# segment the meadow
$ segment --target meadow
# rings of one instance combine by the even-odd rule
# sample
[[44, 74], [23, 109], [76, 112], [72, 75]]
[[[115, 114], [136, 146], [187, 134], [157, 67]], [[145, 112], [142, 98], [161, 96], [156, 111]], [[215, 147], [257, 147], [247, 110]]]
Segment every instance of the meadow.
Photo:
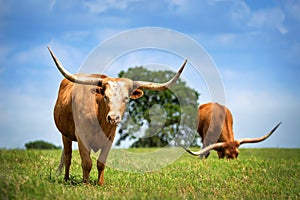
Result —
[[[96, 185], [97, 175], [97, 171], [95, 165], [96, 161], [94, 158], [93, 167], [91, 173], [91, 183], [87, 185], [81, 182], [82, 175], [78, 151], [73, 151], [73, 158], [71, 168], [71, 178], [68, 182], [63, 181], [63, 175], [56, 175], [56, 169], [59, 163], [61, 152], [60, 150], [12, 150], [0, 149], [0, 198], [3, 199], [300, 199], [300, 149], [240, 149], [241, 152], [238, 159], [234, 160], [218, 159], [216, 152], [212, 152], [209, 158], [205, 160], [201, 160], [185, 153], [177, 160], [166, 167], [154, 172], [136, 173], [126, 172], [107, 167], [105, 173], [105, 184], [101, 186]], [[132, 151], [139, 152], [144, 152], [148, 149], [132, 149]]]

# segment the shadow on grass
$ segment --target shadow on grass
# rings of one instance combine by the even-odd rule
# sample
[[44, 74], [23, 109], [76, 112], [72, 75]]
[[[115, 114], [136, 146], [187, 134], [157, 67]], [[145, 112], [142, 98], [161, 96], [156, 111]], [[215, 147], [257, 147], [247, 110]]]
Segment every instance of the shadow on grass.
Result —
[[90, 186], [99, 186], [97, 182], [97, 180], [90, 180], [89, 183], [87, 183], [83, 182], [83, 180], [81, 176], [74, 176], [70, 175], [70, 179], [66, 181], [64, 180], [62, 176], [58, 176], [50, 178], [48, 178], [48, 181], [52, 183], [62, 184], [66, 186], [85, 186], [83, 185]]

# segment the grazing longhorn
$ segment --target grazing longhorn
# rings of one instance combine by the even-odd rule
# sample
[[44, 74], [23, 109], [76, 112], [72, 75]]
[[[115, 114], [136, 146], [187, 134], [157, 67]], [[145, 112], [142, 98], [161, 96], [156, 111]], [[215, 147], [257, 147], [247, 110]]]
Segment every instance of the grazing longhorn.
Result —
[[104, 172], [106, 160], [114, 139], [117, 125], [122, 119], [123, 114], [126, 108], [126, 105], [130, 98], [135, 99], [139, 98], [144, 95], [141, 89], [154, 90], [166, 90], [177, 81], [183, 70], [186, 64], [187, 59], [183, 64], [179, 70], [172, 79], [165, 83], [157, 83], [141, 81], [135, 81], [125, 78], [113, 78], [100, 74], [92, 74], [88, 75], [78, 74], [73, 75], [66, 70], [59, 61], [48, 46], [51, 55], [58, 69], [65, 78], [61, 82], [56, 103], [54, 109], [54, 118], [56, 126], [62, 135], [63, 149], [60, 165], [57, 171], [61, 171], [65, 164], [65, 172], [64, 179], [68, 181], [72, 154], [72, 141], [77, 141], [80, 155], [83, 174], [83, 182], [89, 183], [89, 176], [92, 166], [92, 161], [90, 155], [91, 149], [95, 152], [102, 150], [97, 161], [98, 177], [98, 184], [103, 185], [104, 181]]
[[242, 144], [247, 143], [255, 143], [263, 141], [272, 135], [272, 133], [280, 126], [281, 122], [274, 127], [270, 132], [262, 137], [258, 138], [248, 138], [236, 140], [234, 139], [233, 126], [233, 120], [232, 115], [229, 109], [217, 103], [206, 103], [208, 104], [201, 105], [198, 110], [198, 127], [197, 131], [202, 139], [203, 147], [201, 151], [197, 152], [193, 152], [188, 149], [184, 149], [188, 152], [193, 155], [198, 156], [201, 158], [205, 156], [207, 158], [209, 154], [212, 149], [217, 151], [219, 158], [224, 158], [224, 157], [232, 159], [237, 158], [239, 153], [238, 147]]

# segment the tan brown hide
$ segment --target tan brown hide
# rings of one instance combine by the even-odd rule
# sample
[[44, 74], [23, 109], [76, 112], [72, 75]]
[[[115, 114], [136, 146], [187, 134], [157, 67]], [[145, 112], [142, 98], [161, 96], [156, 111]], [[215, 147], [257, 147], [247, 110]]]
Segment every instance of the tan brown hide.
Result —
[[224, 158], [224, 157], [233, 159], [238, 157], [239, 151], [238, 149], [241, 144], [248, 143], [255, 143], [260, 142], [266, 139], [271, 136], [281, 123], [277, 124], [269, 133], [262, 137], [258, 138], [247, 138], [236, 140], [234, 139], [233, 126], [233, 118], [231, 113], [229, 109], [217, 103], [208, 103], [200, 106], [198, 110], [198, 127], [197, 131], [202, 139], [203, 147], [201, 151], [197, 152], [193, 152], [187, 149], [185, 150], [193, 155], [203, 157], [208, 157], [210, 152], [212, 149], [217, 151], [219, 158]]

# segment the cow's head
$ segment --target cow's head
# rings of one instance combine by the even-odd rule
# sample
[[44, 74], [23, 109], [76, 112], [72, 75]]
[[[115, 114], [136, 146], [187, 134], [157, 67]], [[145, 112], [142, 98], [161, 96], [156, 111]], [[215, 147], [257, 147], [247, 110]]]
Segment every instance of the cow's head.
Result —
[[187, 152], [195, 156], [199, 156], [202, 157], [206, 155], [212, 150], [216, 150], [218, 153], [219, 158], [223, 158], [225, 157], [231, 159], [237, 158], [239, 153], [238, 147], [242, 144], [247, 143], [257, 143], [263, 141], [272, 135], [275, 130], [280, 126], [281, 122], [275, 126], [270, 132], [262, 137], [258, 138], [246, 138], [238, 140], [235, 140], [231, 142], [221, 142], [213, 144], [212, 144], [197, 152], [190, 151], [189, 149], [185, 149]]
[[239, 149], [240, 143], [236, 140], [232, 142], [226, 142], [222, 143], [222, 145], [216, 145], [218, 146], [213, 149], [217, 151], [219, 159], [220, 158], [226, 158], [233, 159], [238, 157], [239, 152], [238, 147]]
[[126, 78], [106, 78], [102, 80], [101, 84], [93, 89], [91, 91], [95, 93], [97, 102], [100, 103], [104, 102], [106, 106], [106, 108], [108, 112], [106, 118], [107, 122], [114, 124], [121, 122], [123, 114], [126, 108], [126, 105], [130, 98], [131, 99], [135, 99], [139, 98], [143, 96], [143, 91], [140, 89], [134, 87], [134, 81], [131, 80]]
[[98, 102], [105, 102], [108, 112], [106, 119], [110, 124], [115, 124], [121, 121], [121, 119], [126, 108], [126, 104], [130, 99], [135, 99], [139, 98], [143, 96], [143, 91], [140, 89], [157, 90], [166, 90], [173, 84], [177, 81], [183, 70], [187, 62], [186, 59], [174, 77], [167, 82], [163, 83], [158, 83], [142, 81], [134, 81], [130, 79], [126, 78], [112, 78], [104, 76], [75, 75], [68, 72], [62, 65], [51, 50], [49, 46], [48, 48], [51, 55], [58, 69], [62, 74], [65, 78], [72, 82], [80, 84], [88, 85], [92, 85], [96, 86], [91, 92], [95, 93]]

